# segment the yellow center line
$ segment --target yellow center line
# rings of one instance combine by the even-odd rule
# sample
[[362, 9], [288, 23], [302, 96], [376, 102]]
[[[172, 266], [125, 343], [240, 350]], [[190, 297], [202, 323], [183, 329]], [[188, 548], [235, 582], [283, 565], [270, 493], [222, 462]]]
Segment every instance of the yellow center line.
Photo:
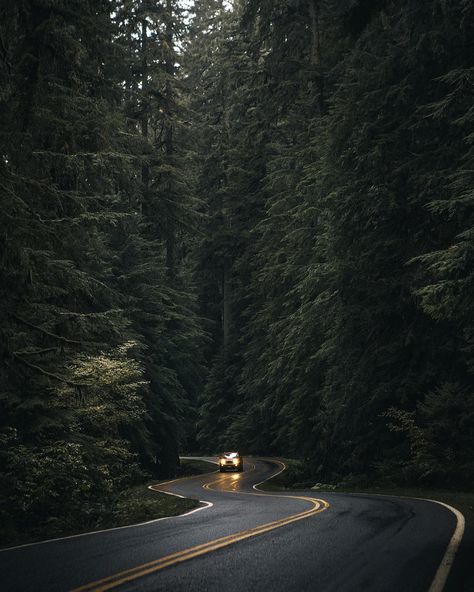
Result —
[[[71, 592], [104, 592], [163, 569], [222, 548], [257, 535], [261, 534], [320, 513], [329, 508], [329, 504], [325, 500], [304, 496], [245, 492], [234, 490], [216, 490], [210, 487], [217, 483], [222, 484], [227, 480], [227, 476], [222, 476], [216, 480], [206, 483], [202, 487], [209, 490], [246, 495], [273, 497], [302, 500], [311, 503], [312, 507], [303, 511], [274, 521], [213, 540], [160, 558], [114, 574], [76, 588]], [[172, 482], [167, 482], [156, 486], [160, 487]], [[255, 464], [251, 470], [255, 471]]]

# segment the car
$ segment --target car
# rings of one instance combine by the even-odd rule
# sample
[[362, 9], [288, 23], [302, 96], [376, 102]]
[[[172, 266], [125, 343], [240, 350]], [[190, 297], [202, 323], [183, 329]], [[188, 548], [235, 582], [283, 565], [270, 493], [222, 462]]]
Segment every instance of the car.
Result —
[[223, 472], [231, 470], [234, 471], [242, 472], [244, 467], [243, 459], [239, 452], [224, 452], [219, 455], [219, 471]]

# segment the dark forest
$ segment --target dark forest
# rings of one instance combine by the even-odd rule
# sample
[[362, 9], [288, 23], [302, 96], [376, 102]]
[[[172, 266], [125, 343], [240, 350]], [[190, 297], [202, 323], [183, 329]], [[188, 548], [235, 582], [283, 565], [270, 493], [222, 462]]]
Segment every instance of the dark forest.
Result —
[[133, 0], [0, 0], [0, 447], [1, 492], [0, 519], [5, 529], [21, 529], [31, 516], [70, 526], [95, 524], [106, 508], [116, 504], [116, 489], [176, 474], [181, 453], [228, 450], [306, 460], [308, 478], [327, 483], [350, 481], [471, 489], [474, 479], [474, 4], [468, 0], [197, 0], [193, 2]]

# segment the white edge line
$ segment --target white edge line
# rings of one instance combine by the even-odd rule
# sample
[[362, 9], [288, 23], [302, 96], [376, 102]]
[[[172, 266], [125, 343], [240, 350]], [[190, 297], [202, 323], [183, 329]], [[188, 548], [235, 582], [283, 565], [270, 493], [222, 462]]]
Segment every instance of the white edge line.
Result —
[[436, 500], [421, 498], [416, 498], [443, 506], [449, 510], [455, 515], [457, 522], [455, 530], [451, 538], [428, 592], [441, 592], [444, 588], [464, 533], [465, 525], [465, 519], [462, 513], [455, 508], [443, 502]]
[[[457, 522], [455, 530], [449, 542], [445, 553], [429, 589], [428, 592], [442, 592], [448, 577], [463, 536], [465, 527], [465, 519], [462, 513], [455, 508], [443, 502], [436, 500], [425, 498], [408, 498], [434, 503], [443, 506], [449, 510], [455, 515]], [[65, 540], [130, 528], [139, 527], [174, 518], [180, 518], [188, 516], [202, 510], [211, 508], [213, 504], [205, 500], [198, 500], [203, 506], [194, 509], [186, 513], [175, 516], [169, 516], [151, 520], [131, 525], [98, 530], [41, 541], [0, 549], [0, 553], [38, 545], [47, 544], [59, 541]], [[281, 470], [258, 483], [253, 485], [253, 489], [257, 491], [261, 491], [258, 486], [275, 477], [281, 473], [286, 469], [286, 465], [281, 461], [277, 461], [273, 460], [269, 462], [279, 462], [282, 466]], [[154, 485], [149, 485], [148, 489], [169, 495], [185, 499], [185, 496], [169, 492], [153, 489]], [[180, 480], [178, 479], [163, 483], [157, 485], [164, 485]], [[389, 497], [406, 497], [404, 496], [386, 496]], [[384, 494], [375, 494], [382, 496]]]
[[[439, 565], [428, 592], [442, 592], [444, 588], [462, 539], [465, 528], [465, 519], [463, 514], [457, 509], [443, 502], [427, 498], [407, 498], [410, 499], [416, 499], [433, 503], [443, 506], [454, 514], [457, 521], [455, 530], [448, 544], [444, 555]], [[284, 462], [272, 459], [272, 462], [276, 462], [282, 465], [282, 469], [273, 475], [258, 483], [253, 485], [253, 489], [261, 491], [258, 486], [267, 481], [275, 477], [285, 470], [286, 466]], [[406, 497], [404, 496], [386, 496], [389, 497]], [[382, 496], [384, 494], [377, 494]]]
[[[260, 489], [259, 490], [258, 486], [275, 477], [281, 473], [287, 468], [284, 462], [278, 460], [273, 460], [268, 460], [268, 463], [269, 462], [278, 463], [282, 466], [281, 470], [260, 482], [256, 484], [253, 485], [253, 489], [257, 491], [265, 491]], [[259, 459], [262, 460], [266, 460], [268, 459]]]
[[440, 563], [430, 586], [428, 592], [442, 592], [444, 588], [455, 558], [457, 552], [463, 537], [465, 526], [465, 517], [459, 510], [441, 501], [427, 498], [422, 498], [410, 496], [376, 493], [354, 492], [355, 493], [333, 491], [329, 493], [348, 495], [364, 495], [374, 497], [385, 497], [424, 501], [440, 505], [452, 512], [455, 516], [457, 521], [455, 530], [448, 544], [444, 555]]
[[[0, 549], [0, 553], [1, 553], [44, 544], [48, 544], [65, 540], [120, 530], [153, 524], [157, 522], [174, 518], [180, 518], [188, 516], [196, 512], [212, 507], [214, 503], [204, 500], [197, 500], [201, 504], [206, 504], [185, 513], [173, 516], [167, 516], [139, 523], [86, 532], [67, 536], [43, 540]], [[185, 496], [169, 492], [158, 490], [153, 490], [153, 484], [147, 487], [156, 492], [174, 496], [185, 499]], [[164, 485], [178, 481], [180, 481], [180, 478], [155, 485]], [[217, 471], [212, 471], [211, 474]]]

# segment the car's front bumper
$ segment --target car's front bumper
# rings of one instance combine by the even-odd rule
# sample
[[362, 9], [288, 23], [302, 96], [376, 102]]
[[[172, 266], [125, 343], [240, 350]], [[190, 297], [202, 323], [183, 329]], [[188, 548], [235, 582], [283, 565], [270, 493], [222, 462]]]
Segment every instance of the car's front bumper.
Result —
[[240, 470], [242, 465], [220, 465], [220, 470], [223, 471], [238, 471]]

